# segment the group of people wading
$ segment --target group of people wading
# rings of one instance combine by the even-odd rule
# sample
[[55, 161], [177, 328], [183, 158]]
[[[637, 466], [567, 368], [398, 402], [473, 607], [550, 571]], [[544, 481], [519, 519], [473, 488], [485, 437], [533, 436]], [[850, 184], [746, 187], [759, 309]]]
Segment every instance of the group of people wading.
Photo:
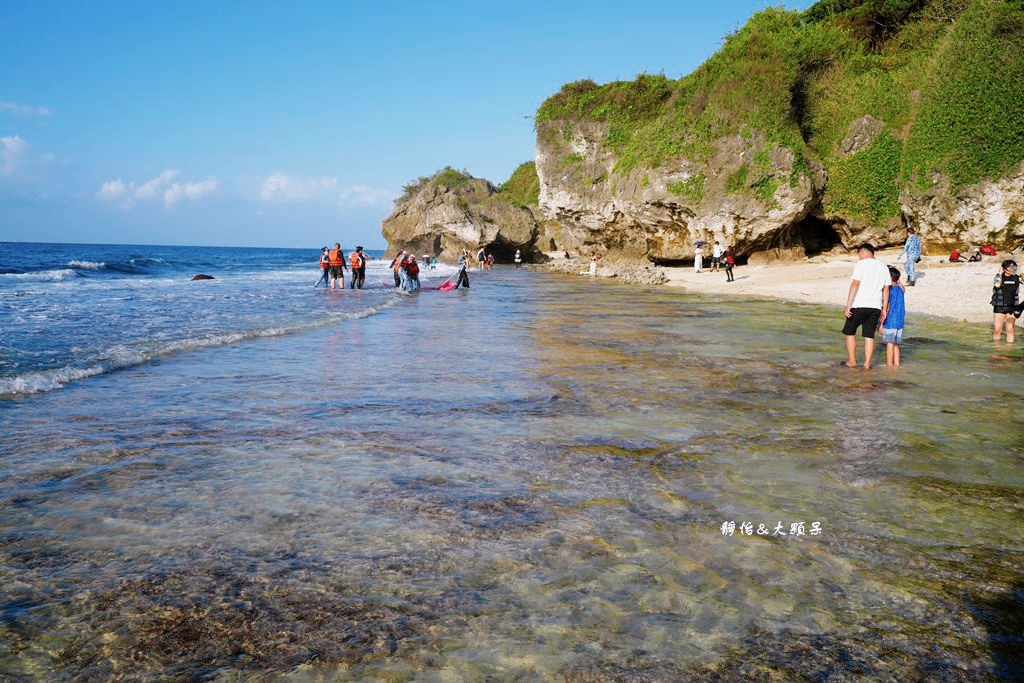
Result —
[[[321, 277], [314, 286], [323, 285], [329, 289], [345, 289], [345, 271], [351, 271], [349, 288], [354, 289], [362, 289], [364, 285], [367, 258], [362, 246], [357, 246], [352, 254], [347, 258], [339, 243], [335, 243], [333, 248], [323, 246], [320, 258]], [[421, 286], [419, 278], [420, 266], [415, 256], [406, 250], [399, 250], [389, 266], [393, 270], [395, 287], [408, 292], [420, 291]], [[471, 260], [470, 251], [464, 250], [459, 257], [455, 283], [444, 285], [440, 289], [469, 288], [469, 281], [467, 271]]]
[[345, 289], [344, 271], [351, 270], [350, 289], [362, 289], [365, 281], [366, 257], [362, 246], [358, 246], [347, 260], [339, 242], [335, 243], [333, 248], [323, 247], [320, 259], [321, 277], [315, 286], [319, 286], [322, 282], [325, 287], [336, 289]]

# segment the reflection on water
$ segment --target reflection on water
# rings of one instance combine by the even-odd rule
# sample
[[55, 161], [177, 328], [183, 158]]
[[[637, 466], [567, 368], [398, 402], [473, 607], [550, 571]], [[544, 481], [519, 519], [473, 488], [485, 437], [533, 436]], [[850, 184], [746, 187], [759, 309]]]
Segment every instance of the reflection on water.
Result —
[[[0, 672], [4, 678], [202, 678], [261, 673], [397, 680], [606, 680], [899, 678], [948, 679], [1020, 676], [1022, 590], [1021, 349], [992, 351], [984, 329], [911, 319], [901, 371], [844, 371], [835, 310], [760, 302], [724, 301], [532, 274], [499, 271], [476, 278], [472, 293], [422, 293], [377, 316], [296, 335], [198, 351], [89, 380], [52, 394], [3, 402], [0, 508]], [[821, 536], [742, 535], [743, 524], [821, 523]]]

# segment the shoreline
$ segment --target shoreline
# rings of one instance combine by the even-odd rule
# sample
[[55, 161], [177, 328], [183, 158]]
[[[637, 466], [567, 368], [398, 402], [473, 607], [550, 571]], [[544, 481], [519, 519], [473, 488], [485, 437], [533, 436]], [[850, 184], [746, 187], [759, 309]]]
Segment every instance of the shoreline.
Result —
[[[820, 256], [803, 262], [739, 266], [734, 269], [735, 282], [726, 282], [724, 271], [713, 273], [707, 268], [698, 274], [691, 268], [676, 267], [664, 269], [669, 287], [678, 287], [707, 294], [743, 295], [787, 301], [844, 307], [856, 254], [838, 256]], [[918, 265], [916, 287], [906, 287], [906, 307], [909, 315], [925, 314], [965, 323], [992, 324], [991, 296], [993, 280], [1005, 255], [974, 263], [944, 263], [946, 257], [924, 256]], [[877, 252], [876, 257], [886, 265], [895, 265], [903, 272], [902, 263], [895, 262], [900, 249], [888, 249]]]
[[[597, 276], [613, 278], [624, 283], [677, 287], [700, 294], [756, 298], [844, 307], [857, 254], [851, 253], [838, 255], [824, 254], [801, 261], [737, 266], [734, 270], [735, 282], [727, 282], [724, 269], [712, 273], [709, 266], [697, 274], [691, 266], [656, 267], [652, 264], [621, 262], [599, 262]], [[923, 256], [917, 267], [917, 285], [906, 289], [906, 305], [909, 316], [924, 314], [964, 323], [992, 325], [991, 295], [993, 277], [998, 273], [1000, 261], [1010, 256], [1001, 254], [976, 263], [945, 263], [946, 256]], [[540, 268], [558, 272], [576, 273], [587, 268], [587, 259], [567, 261], [559, 257]], [[876, 257], [886, 265], [896, 265], [903, 273], [903, 265], [894, 261], [901, 250], [894, 248], [877, 251]]]

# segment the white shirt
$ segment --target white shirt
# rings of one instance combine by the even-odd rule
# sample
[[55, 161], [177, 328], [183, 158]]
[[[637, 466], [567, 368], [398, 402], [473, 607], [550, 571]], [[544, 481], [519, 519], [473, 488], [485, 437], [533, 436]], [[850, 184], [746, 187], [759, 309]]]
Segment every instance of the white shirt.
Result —
[[713, 257], [718, 258], [722, 255], [723, 251], [723, 247], [719, 244], [716, 243], [713, 248]]
[[883, 288], [890, 284], [891, 279], [888, 267], [880, 261], [874, 258], [860, 259], [855, 266], [851, 279], [861, 282], [850, 308], [868, 308], [881, 309], [883, 302]]

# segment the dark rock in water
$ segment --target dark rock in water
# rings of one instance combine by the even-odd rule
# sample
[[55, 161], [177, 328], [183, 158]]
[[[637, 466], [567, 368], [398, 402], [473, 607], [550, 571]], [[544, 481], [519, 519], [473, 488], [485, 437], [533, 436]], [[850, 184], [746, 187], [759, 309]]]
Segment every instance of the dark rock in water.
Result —
[[197, 274], [191, 278], [192, 281], [203, 280], [211, 280], [215, 279], [214, 277], [206, 274]]

